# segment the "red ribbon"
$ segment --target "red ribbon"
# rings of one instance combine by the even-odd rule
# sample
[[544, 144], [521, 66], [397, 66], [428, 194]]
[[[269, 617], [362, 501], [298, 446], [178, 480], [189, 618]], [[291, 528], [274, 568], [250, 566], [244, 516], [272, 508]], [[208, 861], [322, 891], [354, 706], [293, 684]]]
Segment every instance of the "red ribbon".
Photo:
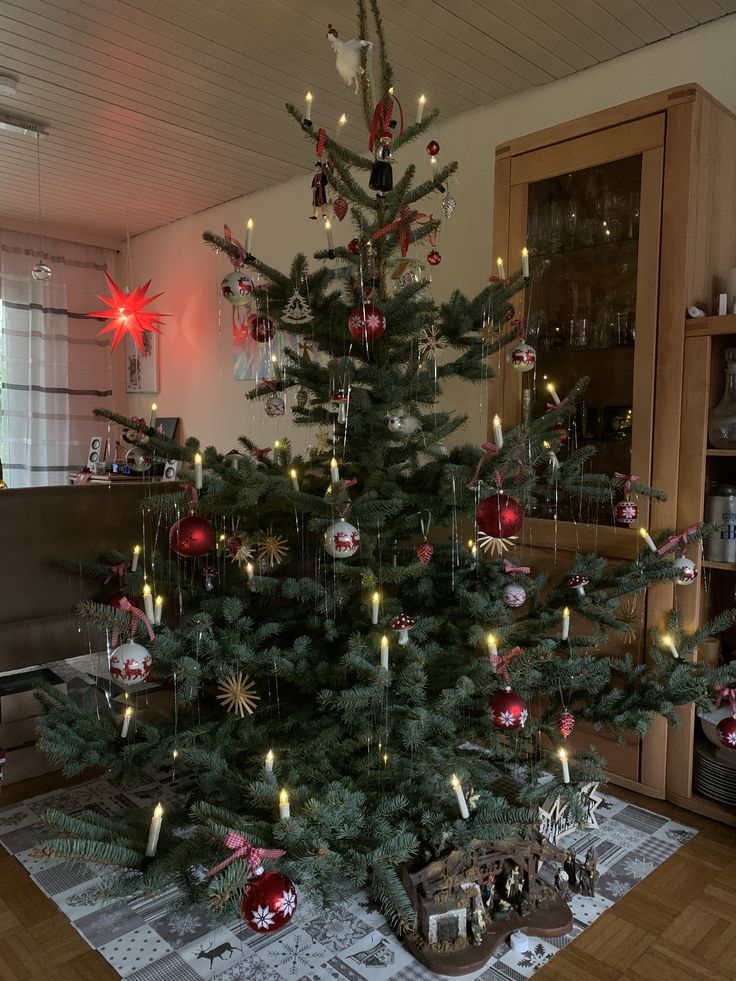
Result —
[[321, 158], [326, 147], [327, 133], [324, 128], [319, 128], [315, 149], [317, 157]]
[[562, 408], [567, 402], [567, 395], [562, 400], [561, 398], [559, 405], [552, 403], [547, 403], [547, 411], [552, 411], [556, 409]]
[[262, 448], [253, 447], [250, 451], [252, 456], [253, 456], [259, 461], [264, 461], [266, 455], [272, 451], [272, 447], [268, 447]]
[[510, 575], [513, 574], [530, 574], [531, 569], [527, 566], [517, 566], [505, 558], [503, 561], [503, 572]]
[[627, 475], [616, 471], [613, 476], [624, 481], [624, 493], [626, 498], [630, 497], [631, 489], [631, 484], [639, 479], [637, 475]]
[[716, 710], [720, 708], [724, 700], [728, 700], [731, 707], [732, 714], [736, 717], [736, 687], [729, 687], [722, 685], [717, 685], [715, 688], [716, 695], [715, 708]]
[[110, 574], [104, 581], [105, 585], [113, 579], [117, 574], [120, 585], [124, 585], [127, 572], [131, 567], [131, 562], [122, 562], [116, 565], [115, 565], [110, 568]]
[[[134, 607], [127, 597], [122, 597], [119, 602], [118, 607], [121, 611], [130, 615], [130, 624], [129, 637], [132, 639], [137, 632], [139, 623], [143, 624], [147, 631], [151, 642], [156, 638], [150, 622], [144, 612], [138, 608]], [[118, 646], [118, 636], [117, 629], [113, 628], [111, 640], [113, 648]]]
[[242, 244], [233, 238], [230, 227], [226, 224], [224, 227], [224, 239], [229, 243], [236, 246], [240, 254], [240, 261], [237, 262], [230, 257], [232, 263], [235, 269], [239, 269], [245, 264], [246, 258], [246, 253]]
[[256, 872], [261, 866], [265, 858], [278, 859], [286, 853], [280, 849], [269, 849], [256, 847], [246, 838], [230, 830], [224, 838], [224, 845], [231, 850], [231, 854], [224, 860], [209, 870], [208, 876], [212, 877], [220, 873], [234, 861], [243, 858], [247, 861], [250, 872]]
[[665, 543], [658, 549], [656, 554], [661, 557], [671, 551], [678, 545], [683, 551], [689, 543], [690, 536], [698, 532], [701, 526], [700, 524], [695, 524], [679, 534], [669, 536]]
[[510, 663], [526, 651], [517, 645], [504, 655], [493, 654], [489, 654], [489, 660], [497, 675], [501, 675], [506, 685], [510, 685], [510, 677], [508, 667]]
[[[402, 257], [406, 257], [411, 239], [411, 224], [415, 222], [419, 224], [426, 224], [431, 223], [436, 229], [438, 222], [430, 215], [411, 211], [407, 208], [401, 208], [396, 219], [376, 231], [371, 237], [372, 242], [385, 235], [398, 229], [398, 239]], [[432, 242], [432, 232], [428, 237], [433, 247], [436, 247], [436, 231]]]
[[487, 442], [482, 444], [481, 448], [485, 451], [478, 462], [473, 476], [466, 486], [471, 489], [477, 486], [480, 471], [484, 463], [499, 452], [494, 442]]
[[387, 94], [375, 107], [371, 125], [368, 148], [373, 151], [376, 139], [384, 138], [393, 139], [393, 133], [390, 126], [393, 113], [394, 101], [399, 109], [400, 121], [399, 134], [403, 134], [404, 127], [403, 110], [399, 101], [395, 96]]
[[520, 319], [512, 320], [510, 326], [516, 329], [518, 336], [519, 340], [524, 341], [526, 336], [526, 320], [522, 318]]

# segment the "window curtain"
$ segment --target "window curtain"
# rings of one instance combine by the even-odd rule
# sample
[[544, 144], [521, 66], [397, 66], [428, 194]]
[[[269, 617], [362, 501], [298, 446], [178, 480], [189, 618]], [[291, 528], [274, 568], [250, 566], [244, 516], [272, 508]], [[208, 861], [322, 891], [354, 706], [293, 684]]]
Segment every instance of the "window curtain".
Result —
[[107, 436], [107, 426], [91, 415], [95, 406], [113, 408], [113, 372], [108, 339], [96, 337], [100, 324], [84, 316], [86, 311], [100, 308], [96, 295], [107, 289], [102, 272], [114, 263], [114, 251], [44, 238], [43, 255], [53, 274], [48, 282], [36, 282], [30, 272], [41, 256], [36, 235], [0, 230], [0, 451], [6, 484], [14, 488], [66, 483], [66, 473], [78, 471], [86, 463], [91, 436]]

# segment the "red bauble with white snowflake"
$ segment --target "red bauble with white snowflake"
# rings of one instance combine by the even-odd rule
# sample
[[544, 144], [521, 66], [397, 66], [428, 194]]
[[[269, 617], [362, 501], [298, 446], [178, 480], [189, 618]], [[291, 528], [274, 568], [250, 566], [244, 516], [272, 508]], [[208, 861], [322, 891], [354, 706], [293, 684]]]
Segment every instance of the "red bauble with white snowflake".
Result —
[[526, 723], [528, 716], [528, 705], [520, 695], [507, 688], [493, 696], [489, 701], [489, 710], [492, 721], [496, 727], [504, 731], [522, 729]]
[[524, 509], [521, 503], [501, 492], [493, 496], [489, 497], [480, 502], [476, 514], [476, 518], [479, 530], [486, 535], [493, 538], [505, 539], [519, 531], [523, 523]]
[[673, 562], [673, 570], [675, 574], [675, 582], [679, 585], [689, 585], [695, 582], [698, 574], [695, 563], [690, 559], [685, 556], [682, 556]]
[[614, 515], [616, 522], [626, 525], [630, 525], [638, 519], [639, 509], [637, 504], [627, 499], [616, 503], [614, 510]]
[[248, 325], [249, 334], [255, 340], [260, 343], [264, 343], [269, 341], [274, 337], [277, 327], [276, 321], [268, 317], [259, 315], [253, 318]]
[[717, 734], [720, 741], [726, 748], [736, 750], [736, 715], [722, 719], [717, 726]]
[[170, 549], [183, 558], [194, 558], [203, 556], [213, 549], [215, 545], [215, 532], [209, 521], [191, 513], [177, 522], [170, 528], [169, 539]]
[[430, 541], [426, 539], [416, 545], [415, 551], [419, 560], [422, 564], [427, 564], [430, 560], [433, 554], [433, 545]]
[[251, 880], [245, 891], [241, 904], [241, 911], [245, 922], [255, 932], [261, 934], [274, 933], [289, 923], [295, 913], [298, 901], [294, 883], [285, 875], [276, 871], [265, 871]]
[[148, 649], [132, 640], [129, 640], [115, 649], [111, 655], [109, 665], [111, 678], [124, 685], [146, 681], [149, 675], [151, 666], [151, 657]]
[[436, 249], [432, 249], [427, 256], [427, 260], [428, 264], [435, 266], [441, 262], [441, 255]]
[[233, 307], [241, 306], [250, 302], [255, 291], [253, 280], [241, 270], [234, 270], [221, 281], [220, 288], [221, 294]]
[[522, 373], [532, 370], [535, 367], [537, 358], [535, 349], [524, 340], [521, 340], [513, 349], [511, 353], [511, 364], [514, 369]]
[[564, 710], [558, 715], [557, 726], [558, 730], [564, 738], [568, 738], [571, 734], [575, 725], [575, 719], [572, 713], [568, 710]]
[[361, 341], [374, 341], [382, 336], [386, 328], [386, 320], [382, 310], [370, 303], [354, 307], [348, 318], [348, 329], [352, 336]]
[[359, 254], [361, 250], [361, 243], [358, 238], [354, 238], [349, 241], [347, 245], [347, 249], [348, 253], [355, 256]]

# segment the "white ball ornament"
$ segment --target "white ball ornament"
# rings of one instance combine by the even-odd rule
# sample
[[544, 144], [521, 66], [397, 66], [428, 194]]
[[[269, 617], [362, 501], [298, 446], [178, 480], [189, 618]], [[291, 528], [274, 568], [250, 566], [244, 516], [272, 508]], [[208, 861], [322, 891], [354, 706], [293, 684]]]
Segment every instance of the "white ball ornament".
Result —
[[341, 519], [328, 526], [323, 535], [323, 545], [328, 554], [336, 558], [350, 558], [356, 553], [360, 545], [360, 534], [357, 528], [343, 519]]
[[398, 434], [409, 436], [417, 432], [421, 425], [420, 421], [411, 415], [401, 415], [397, 413], [391, 413], [388, 418], [388, 427], [391, 432]]
[[526, 600], [526, 594], [524, 589], [520, 585], [513, 583], [509, 583], [503, 588], [502, 598], [505, 605], [511, 608], [517, 608], [523, 605]]
[[128, 640], [125, 644], [121, 645], [114, 650], [110, 658], [110, 674], [112, 679], [123, 685], [146, 681], [150, 673], [151, 663], [151, 657], [148, 649], [132, 640]]
[[675, 580], [678, 585], [689, 585], [696, 581], [698, 573], [694, 562], [684, 555], [673, 562], [673, 569], [675, 573]]
[[222, 279], [220, 287], [222, 296], [234, 307], [241, 306], [250, 303], [253, 298], [255, 290], [253, 280], [241, 270], [235, 270]]
[[537, 357], [535, 349], [525, 341], [521, 340], [513, 349], [511, 353], [511, 364], [514, 369], [522, 373], [528, 372], [534, 368], [536, 364]]

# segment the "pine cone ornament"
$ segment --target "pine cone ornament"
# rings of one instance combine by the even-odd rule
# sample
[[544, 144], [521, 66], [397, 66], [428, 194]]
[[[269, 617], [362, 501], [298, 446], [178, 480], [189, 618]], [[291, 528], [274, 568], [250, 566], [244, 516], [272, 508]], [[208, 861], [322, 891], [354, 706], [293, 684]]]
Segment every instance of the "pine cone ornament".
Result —
[[427, 540], [424, 540], [417, 544], [415, 550], [419, 561], [423, 564], [427, 564], [430, 560], [433, 554], [433, 546], [431, 542]]
[[575, 724], [575, 719], [572, 713], [564, 709], [558, 716], [558, 729], [560, 733], [564, 738], [568, 738], [573, 731]]

